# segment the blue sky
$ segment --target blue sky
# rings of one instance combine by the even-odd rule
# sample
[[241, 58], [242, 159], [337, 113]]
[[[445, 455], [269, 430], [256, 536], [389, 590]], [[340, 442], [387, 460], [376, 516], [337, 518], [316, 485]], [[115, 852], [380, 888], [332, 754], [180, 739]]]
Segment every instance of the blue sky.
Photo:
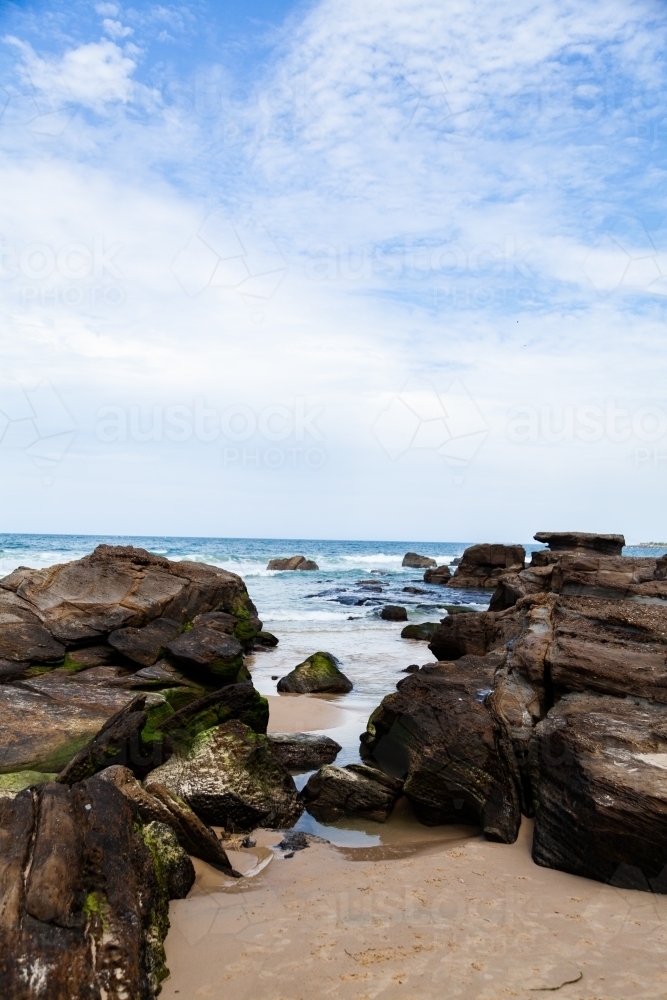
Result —
[[385, 2], [210, 4], [5, 4], [0, 10], [0, 450], [4, 530], [330, 537], [523, 540], [546, 528], [622, 531], [633, 541], [663, 536], [667, 451], [665, 348], [667, 249], [665, 6], [655, 2], [556, 3], [389, 0]]

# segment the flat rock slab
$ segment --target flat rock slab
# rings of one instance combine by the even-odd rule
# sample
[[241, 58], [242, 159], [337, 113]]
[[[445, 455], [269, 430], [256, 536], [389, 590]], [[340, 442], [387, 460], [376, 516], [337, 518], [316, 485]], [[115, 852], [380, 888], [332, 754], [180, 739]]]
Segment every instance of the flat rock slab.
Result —
[[336, 741], [328, 737], [310, 733], [273, 733], [268, 736], [270, 744], [277, 759], [290, 771], [301, 772], [312, 770], [324, 764], [332, 763], [342, 748]]

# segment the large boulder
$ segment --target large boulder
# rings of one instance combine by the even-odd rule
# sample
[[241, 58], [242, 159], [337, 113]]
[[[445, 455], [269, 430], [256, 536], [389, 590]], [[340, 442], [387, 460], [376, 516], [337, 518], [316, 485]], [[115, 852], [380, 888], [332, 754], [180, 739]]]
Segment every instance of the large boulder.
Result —
[[421, 568], [425, 569], [437, 566], [437, 562], [432, 558], [423, 556], [414, 552], [409, 552], [404, 555], [402, 562], [402, 567], [413, 568]]
[[403, 791], [412, 804], [417, 818], [428, 825], [444, 823], [479, 823], [488, 839], [512, 843], [518, 835], [521, 802], [519, 765], [515, 758], [512, 740], [502, 719], [495, 714], [488, 698], [493, 689], [496, 671], [505, 663], [504, 653], [496, 652], [483, 657], [465, 656], [455, 663], [438, 663], [425, 666], [399, 681], [396, 693], [386, 697], [369, 719], [366, 733], [361, 736], [363, 759], [372, 760], [387, 773], [405, 778]]
[[131, 803], [145, 823], [157, 822], [168, 825], [174, 832], [182, 848], [189, 854], [220, 868], [229, 874], [234, 874], [226, 852], [212, 829], [202, 822], [184, 801], [158, 782], [148, 781], [144, 788], [128, 768], [114, 764], [99, 773], [99, 778], [113, 784]]
[[599, 534], [579, 532], [537, 532], [534, 536], [535, 540], [548, 546], [551, 551], [562, 551], [585, 550], [605, 555], [621, 555], [625, 542], [624, 536], [619, 534]]
[[1, 588], [4, 581], [0, 581], [0, 659], [9, 662], [31, 664], [53, 663], [63, 659], [66, 651], [64, 645], [56, 640], [44, 626], [30, 604], [10, 590]]
[[448, 583], [451, 578], [451, 571], [447, 565], [442, 565], [426, 569], [423, 579], [425, 583], [444, 585]]
[[535, 730], [531, 758], [536, 805], [533, 859], [538, 864], [629, 888], [667, 892], [667, 708], [638, 699], [624, 699], [601, 695], [571, 694], [559, 701]]
[[419, 624], [411, 623], [401, 630], [401, 638], [430, 642], [440, 626], [437, 622], [424, 622]]
[[392, 621], [407, 621], [407, 611], [405, 607], [396, 605], [385, 605], [382, 609], [380, 616], [383, 620]]
[[267, 565], [267, 569], [273, 571], [315, 571], [319, 568], [316, 562], [307, 559], [302, 555], [298, 555], [292, 557], [271, 559]]
[[483, 656], [492, 649], [501, 647], [519, 635], [521, 628], [521, 620], [513, 609], [501, 614], [486, 612], [463, 614], [448, 614], [434, 630], [428, 647], [436, 658], [441, 661], [457, 659], [467, 654]]
[[346, 693], [353, 689], [353, 684], [342, 672], [339, 667], [339, 662], [332, 654], [320, 651], [313, 654], [296, 666], [293, 670], [278, 681], [277, 688], [278, 692], [309, 693], [327, 692], [332, 693]]
[[361, 764], [351, 764], [344, 767], [325, 765], [311, 777], [302, 791], [307, 810], [320, 822], [332, 822], [344, 816], [350, 816], [385, 822], [401, 792], [402, 780], [390, 777], [376, 768]]
[[275, 756], [283, 766], [290, 771], [299, 772], [309, 771], [319, 767], [324, 764], [332, 763], [342, 748], [338, 743], [329, 737], [312, 733], [274, 733], [266, 735]]
[[472, 545], [466, 549], [448, 585], [455, 588], [476, 589], [494, 589], [503, 574], [523, 570], [525, 563], [525, 549], [520, 545], [484, 544]]
[[162, 784], [184, 800], [204, 821], [222, 826], [229, 832], [247, 832], [258, 826], [277, 828], [293, 826], [303, 810], [291, 774], [277, 761], [266, 736], [256, 733], [237, 719], [198, 733], [186, 752], [176, 754], [150, 774], [150, 781]]
[[126, 658], [144, 667], [149, 667], [158, 661], [163, 654], [166, 644], [177, 637], [181, 631], [181, 624], [171, 619], [165, 618], [159, 618], [140, 629], [131, 627], [119, 629], [111, 633], [108, 638], [109, 645]]
[[[38, 570], [21, 567], [0, 581], [0, 591], [19, 598], [20, 608], [31, 613], [57, 642], [69, 647], [93, 645], [105, 639], [112, 632], [125, 627], [140, 628], [159, 618], [166, 618], [184, 624], [199, 614], [217, 610], [248, 617], [257, 615], [241, 577], [213, 566], [186, 561], [174, 562], [135, 547], [99, 545], [93, 553], [79, 560]], [[17, 645], [17, 656], [0, 651], [0, 655], [8, 659], [29, 659]]]
[[186, 751], [199, 733], [233, 719], [238, 719], [258, 733], [266, 733], [269, 717], [268, 701], [257, 692], [250, 680], [221, 688], [189, 703], [159, 722], [159, 730], [179, 752]]
[[163, 944], [168, 928], [169, 872], [177, 849], [171, 846], [170, 859], [162, 859], [160, 846], [150, 834], [145, 837], [129, 803], [113, 785], [93, 779], [71, 787], [48, 783], [22, 792], [12, 800], [0, 800], [0, 996], [13, 1000], [89, 1000], [102, 996], [112, 1000], [154, 1000], [167, 973]]
[[155, 760], [152, 751], [154, 747], [143, 747], [141, 733], [147, 721], [147, 714], [144, 710], [147, 695], [139, 695], [109, 719], [91, 741], [84, 746], [67, 764], [59, 774], [57, 781], [61, 783], [70, 784], [92, 777], [95, 773], [112, 764], [131, 765], [133, 769], [151, 770], [160, 761], [161, 752]]
[[222, 684], [233, 683], [239, 678], [239, 674], [243, 667], [243, 650], [239, 640], [214, 624], [205, 623], [191, 627], [165, 646], [166, 655], [181, 670], [188, 675], [203, 682]]

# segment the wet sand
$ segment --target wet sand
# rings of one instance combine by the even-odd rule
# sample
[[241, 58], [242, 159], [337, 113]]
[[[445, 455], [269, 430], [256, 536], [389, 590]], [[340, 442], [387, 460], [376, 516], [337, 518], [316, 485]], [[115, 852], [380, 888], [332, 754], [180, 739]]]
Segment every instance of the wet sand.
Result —
[[[534, 998], [557, 989], [557, 995], [578, 1000], [654, 1000], [667, 996], [667, 897], [616, 888], [535, 866], [530, 858], [531, 822], [524, 821], [518, 842], [511, 846], [489, 843], [478, 835], [438, 842], [435, 829], [430, 844], [421, 843], [400, 857], [367, 854], [318, 842], [286, 860], [280, 852], [255, 875], [235, 883], [198, 862], [199, 879], [188, 899], [171, 903], [171, 927], [165, 947], [172, 977], [163, 985], [163, 1000], [210, 998], [214, 1000], [293, 1000], [397, 998], [404, 1000]], [[258, 847], [243, 860], [246, 869], [267, 858], [265, 848], [278, 843], [279, 834], [259, 830]]]
[[325, 696], [287, 694], [283, 695], [269, 695], [269, 718], [268, 733], [313, 732], [341, 727], [354, 718], [353, 714], [331, 703]]

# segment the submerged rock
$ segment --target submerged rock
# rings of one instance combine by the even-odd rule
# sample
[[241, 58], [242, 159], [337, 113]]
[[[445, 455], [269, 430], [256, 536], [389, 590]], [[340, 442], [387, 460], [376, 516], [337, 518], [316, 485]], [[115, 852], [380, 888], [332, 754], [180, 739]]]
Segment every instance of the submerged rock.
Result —
[[667, 892], [667, 708], [638, 699], [624, 699], [601, 695], [571, 694], [560, 700], [536, 728], [531, 755], [536, 804], [533, 858], [536, 863], [627, 888]]
[[405, 607], [393, 605], [385, 605], [382, 610], [380, 616], [383, 620], [394, 621], [407, 621], [407, 611]]
[[483, 543], [471, 546], [465, 550], [448, 586], [469, 589], [494, 589], [503, 574], [523, 570], [525, 563], [525, 551], [522, 545], [508, 545]]
[[324, 764], [332, 763], [342, 748], [338, 743], [329, 737], [311, 733], [272, 733], [267, 736], [276, 757], [289, 771], [303, 772], [315, 769]]
[[279, 680], [277, 687], [278, 692], [310, 693], [319, 692], [346, 693], [352, 690], [353, 684], [342, 672], [339, 668], [339, 662], [332, 654], [325, 652], [316, 652], [299, 664], [288, 674]]
[[131, 807], [115, 787], [96, 778], [71, 787], [49, 783], [20, 793], [15, 799], [0, 801], [0, 995], [15, 1000], [84, 1000], [105, 995], [110, 1000], [154, 1000], [167, 973], [163, 944], [168, 928], [169, 879], [163, 878], [157, 859], [163, 857], [157, 845], [148, 846], [135, 824]]
[[186, 753], [173, 755], [168, 761], [151, 773], [150, 780], [164, 785], [181, 798], [205, 821], [222, 826], [230, 832], [247, 832], [258, 826], [275, 827], [291, 827], [303, 811], [293, 779], [274, 755], [267, 737], [256, 733], [237, 719], [201, 732], [197, 735]]
[[401, 638], [413, 639], [423, 641], [430, 641], [439, 627], [439, 623], [425, 622], [418, 624], [411, 624], [406, 626], [401, 633]]
[[402, 562], [402, 567], [413, 568], [428, 568], [437, 566], [436, 560], [413, 552], [409, 552], [404, 555]]
[[451, 578], [451, 571], [447, 565], [442, 565], [427, 569], [426, 570], [423, 578], [425, 583], [434, 584], [447, 584]]
[[292, 557], [271, 559], [267, 566], [267, 570], [280, 571], [315, 571], [319, 569], [318, 565], [314, 561], [306, 559], [303, 555], [298, 555]]
[[325, 765], [309, 779], [302, 793], [308, 811], [320, 822], [331, 822], [343, 816], [354, 816], [385, 823], [401, 791], [403, 781], [388, 776], [375, 768], [360, 764], [351, 764], [344, 767]]

